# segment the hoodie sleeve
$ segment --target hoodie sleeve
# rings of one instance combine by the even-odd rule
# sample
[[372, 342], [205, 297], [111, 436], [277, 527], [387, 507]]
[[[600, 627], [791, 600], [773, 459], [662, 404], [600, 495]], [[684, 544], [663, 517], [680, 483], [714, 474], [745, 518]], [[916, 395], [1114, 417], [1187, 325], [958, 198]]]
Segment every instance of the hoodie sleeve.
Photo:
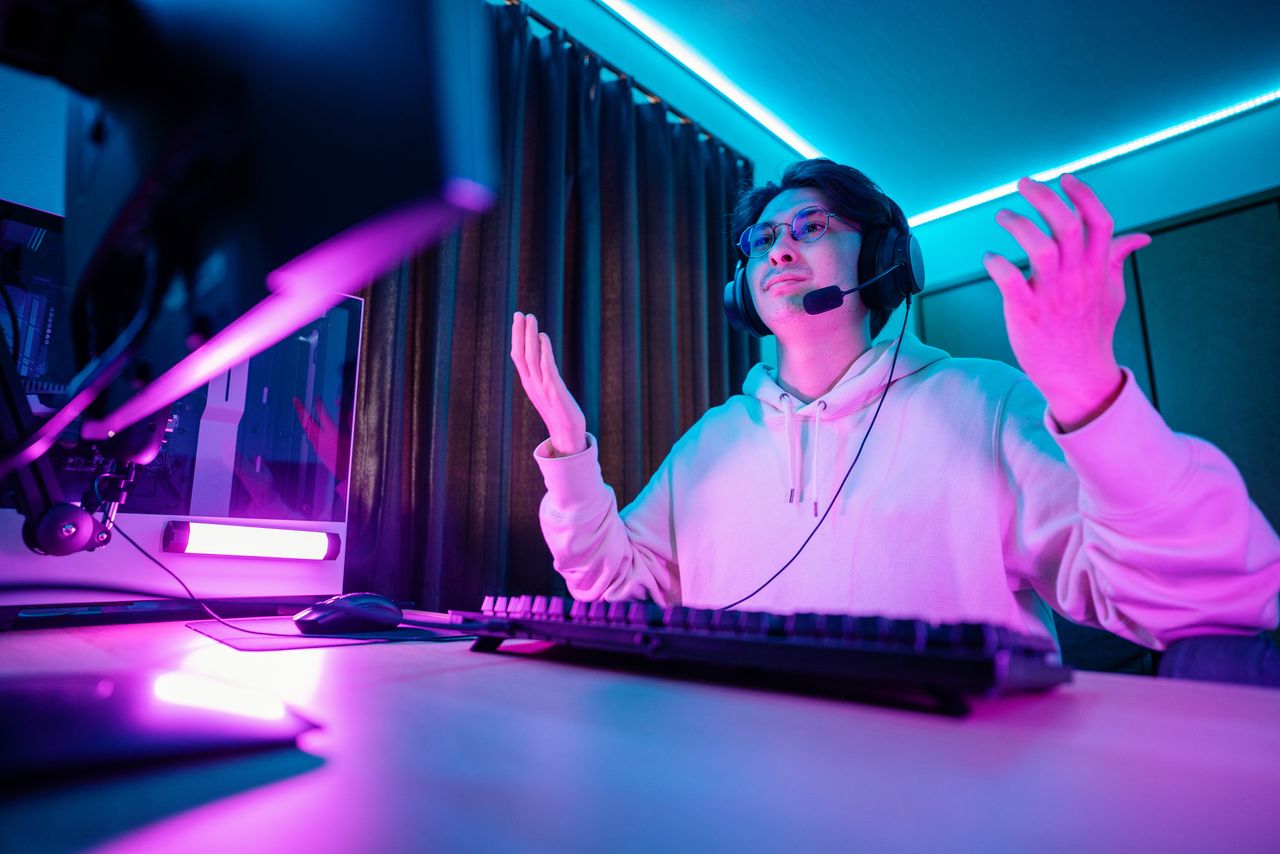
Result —
[[550, 457], [546, 441], [533, 452], [548, 489], [540, 507], [540, 522], [544, 536], [553, 556], [555, 569], [562, 574], [573, 597], [588, 600], [652, 599], [662, 605], [679, 604], [680, 590], [675, 551], [674, 526], [671, 519], [670, 457], [665, 461], [641, 493], [620, 514], [613, 489], [603, 482], [595, 436], [588, 435], [588, 449], [566, 457]]
[[1070, 433], [1062, 433], [1048, 416], [1042, 396], [1025, 377], [1014, 382], [1005, 393], [997, 423], [998, 455], [1010, 501], [1004, 550], [1012, 584], [1031, 587], [1055, 609], [1074, 621], [1095, 625], [1157, 650], [1176, 640], [1193, 635], [1254, 633], [1277, 626], [1277, 595], [1280, 591], [1280, 539], [1248, 495], [1242, 478], [1227, 456], [1206, 441], [1173, 432], [1144, 396], [1127, 370], [1125, 386], [1116, 401], [1090, 424]]

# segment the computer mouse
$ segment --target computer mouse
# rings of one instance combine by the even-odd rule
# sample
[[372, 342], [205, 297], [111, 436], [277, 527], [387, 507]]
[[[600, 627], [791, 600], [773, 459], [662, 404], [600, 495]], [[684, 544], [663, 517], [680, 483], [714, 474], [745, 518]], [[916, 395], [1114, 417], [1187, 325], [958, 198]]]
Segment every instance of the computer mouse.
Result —
[[295, 614], [293, 618], [300, 632], [306, 634], [342, 634], [379, 631], [395, 627], [401, 623], [403, 616], [401, 609], [389, 599], [378, 594], [366, 592], [354, 592], [334, 596], [309, 607]]

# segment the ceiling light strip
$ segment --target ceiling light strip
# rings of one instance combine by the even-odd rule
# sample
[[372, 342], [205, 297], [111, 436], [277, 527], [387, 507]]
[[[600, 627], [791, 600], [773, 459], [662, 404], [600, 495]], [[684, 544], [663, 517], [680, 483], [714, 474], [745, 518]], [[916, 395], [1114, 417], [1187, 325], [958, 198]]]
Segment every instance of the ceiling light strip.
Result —
[[720, 71], [669, 30], [625, 0], [595, 0], [601, 5], [643, 36], [671, 58], [699, 78], [738, 108], [802, 156], [808, 158], [823, 156], [819, 150], [730, 80]]
[[[1054, 168], [1035, 173], [1031, 177], [1038, 181], [1049, 181], [1069, 172], [1076, 172], [1191, 132], [1267, 105], [1280, 100], [1280, 88], [1236, 104]], [[1013, 181], [909, 217], [909, 224], [914, 227], [975, 207], [1017, 192], [1017, 182]]]

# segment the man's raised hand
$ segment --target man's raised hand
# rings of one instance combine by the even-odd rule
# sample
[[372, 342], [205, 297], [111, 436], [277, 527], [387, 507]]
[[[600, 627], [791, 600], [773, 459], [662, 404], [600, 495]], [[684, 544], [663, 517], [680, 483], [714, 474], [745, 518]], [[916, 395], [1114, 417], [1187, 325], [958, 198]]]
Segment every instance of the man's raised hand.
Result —
[[987, 252], [983, 264], [1002, 294], [1009, 341], [1021, 367], [1046, 397], [1051, 415], [1065, 431], [1081, 427], [1105, 410], [1120, 392], [1124, 380], [1114, 355], [1114, 332], [1124, 301], [1123, 265], [1129, 254], [1151, 242], [1145, 233], [1113, 237], [1113, 218], [1090, 188], [1070, 174], [1063, 175], [1060, 183], [1074, 210], [1048, 186], [1025, 177], [1018, 183], [1019, 191], [1050, 227], [1048, 236], [1028, 218], [1007, 209], [997, 212], [997, 223], [1007, 230], [1027, 253], [1033, 274], [1028, 278], [1004, 256]]
[[553, 453], [558, 457], [586, 450], [587, 444], [585, 417], [580, 407], [567, 388], [558, 370], [549, 336], [539, 332], [535, 316], [517, 312], [513, 315], [511, 355], [524, 390], [548, 429]]

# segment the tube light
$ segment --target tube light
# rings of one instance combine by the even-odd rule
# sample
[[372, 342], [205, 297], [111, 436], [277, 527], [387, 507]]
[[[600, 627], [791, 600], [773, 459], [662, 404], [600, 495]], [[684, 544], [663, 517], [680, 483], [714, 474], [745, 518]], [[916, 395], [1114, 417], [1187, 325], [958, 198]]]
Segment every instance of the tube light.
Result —
[[167, 552], [225, 556], [322, 560], [334, 560], [340, 551], [341, 539], [337, 533], [276, 528], [179, 521], [168, 521], [164, 527], [162, 549]]
[[[1280, 88], [1256, 97], [1105, 150], [1032, 175], [1035, 180], [1043, 182], [1052, 180], [1066, 173], [1079, 171], [1205, 127], [1280, 100]], [[1013, 181], [909, 217], [909, 226], [915, 227], [1017, 192], [1017, 182]]]

